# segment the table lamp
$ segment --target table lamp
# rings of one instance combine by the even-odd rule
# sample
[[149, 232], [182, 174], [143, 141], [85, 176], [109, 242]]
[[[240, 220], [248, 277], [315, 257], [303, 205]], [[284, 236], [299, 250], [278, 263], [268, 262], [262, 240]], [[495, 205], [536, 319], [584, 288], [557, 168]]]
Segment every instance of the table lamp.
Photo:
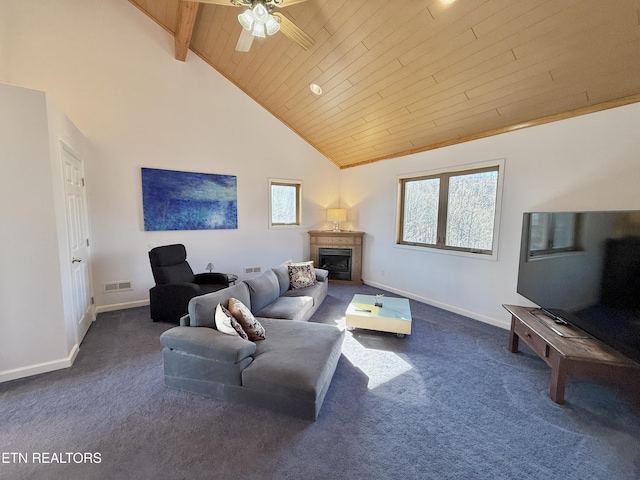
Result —
[[341, 232], [340, 225], [340, 221], [347, 221], [347, 209], [335, 208], [337, 209], [327, 209], [327, 220], [333, 222], [333, 232]]

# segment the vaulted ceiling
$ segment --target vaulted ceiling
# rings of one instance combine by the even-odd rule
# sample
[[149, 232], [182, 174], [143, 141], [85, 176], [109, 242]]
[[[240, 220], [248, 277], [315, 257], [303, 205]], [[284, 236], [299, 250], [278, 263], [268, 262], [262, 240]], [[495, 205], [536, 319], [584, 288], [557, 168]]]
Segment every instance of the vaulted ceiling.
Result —
[[[640, 101], [640, 0], [458, 0], [448, 4], [441, 0], [288, 0], [275, 10], [311, 37], [315, 43], [307, 51], [281, 31], [270, 37], [255, 38], [248, 53], [234, 50], [242, 29], [237, 17], [245, 8], [222, 5], [174, 0], [129, 0], [176, 37], [176, 59], [199, 56], [341, 168], [392, 158], [594, 111]], [[314, 95], [309, 87], [313, 82], [324, 90], [321, 96]]]

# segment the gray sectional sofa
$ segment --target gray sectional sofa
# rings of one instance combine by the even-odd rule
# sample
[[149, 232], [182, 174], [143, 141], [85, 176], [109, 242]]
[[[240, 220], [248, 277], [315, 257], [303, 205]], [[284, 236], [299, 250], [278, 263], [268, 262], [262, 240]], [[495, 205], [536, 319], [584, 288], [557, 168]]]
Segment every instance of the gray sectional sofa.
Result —
[[[315, 268], [316, 281], [314, 285], [297, 289], [290, 288], [287, 266], [279, 266], [264, 272], [258, 276], [222, 290], [193, 298], [189, 303], [187, 315], [181, 319], [181, 324], [163, 333], [160, 339], [163, 349], [165, 384], [170, 387], [218, 399], [260, 407], [312, 420], [317, 418], [341, 354], [344, 331], [331, 325], [307, 322], [326, 297], [328, 289], [328, 271]], [[232, 296], [246, 305], [265, 329], [265, 339], [254, 342], [216, 331], [214, 312], [219, 302], [226, 307]]]

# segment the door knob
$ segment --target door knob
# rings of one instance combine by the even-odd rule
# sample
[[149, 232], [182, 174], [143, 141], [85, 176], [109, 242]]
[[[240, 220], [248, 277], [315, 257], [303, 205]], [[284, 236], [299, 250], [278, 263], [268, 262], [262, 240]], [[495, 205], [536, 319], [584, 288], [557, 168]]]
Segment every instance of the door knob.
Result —
[[77, 257], [73, 257], [72, 259], [72, 263], [78, 263], [82, 262], [82, 259]]

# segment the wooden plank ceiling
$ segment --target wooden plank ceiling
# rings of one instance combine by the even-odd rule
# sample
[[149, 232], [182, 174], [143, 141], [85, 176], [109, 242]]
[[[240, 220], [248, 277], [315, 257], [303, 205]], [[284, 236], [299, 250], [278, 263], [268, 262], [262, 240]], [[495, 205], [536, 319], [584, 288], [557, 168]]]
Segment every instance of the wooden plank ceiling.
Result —
[[[391, 158], [620, 105], [640, 101], [640, 0], [458, 0], [447, 5], [441, 0], [311, 0], [276, 9], [313, 38], [316, 44], [307, 51], [281, 33], [254, 41], [248, 53], [234, 51], [241, 29], [236, 16], [244, 10], [232, 5], [191, 4], [178, 0], [129, 0], [174, 35], [180, 29], [176, 42], [176, 55], [197, 54], [341, 168]], [[324, 93], [317, 97], [308, 89], [311, 82], [321, 86]]]

